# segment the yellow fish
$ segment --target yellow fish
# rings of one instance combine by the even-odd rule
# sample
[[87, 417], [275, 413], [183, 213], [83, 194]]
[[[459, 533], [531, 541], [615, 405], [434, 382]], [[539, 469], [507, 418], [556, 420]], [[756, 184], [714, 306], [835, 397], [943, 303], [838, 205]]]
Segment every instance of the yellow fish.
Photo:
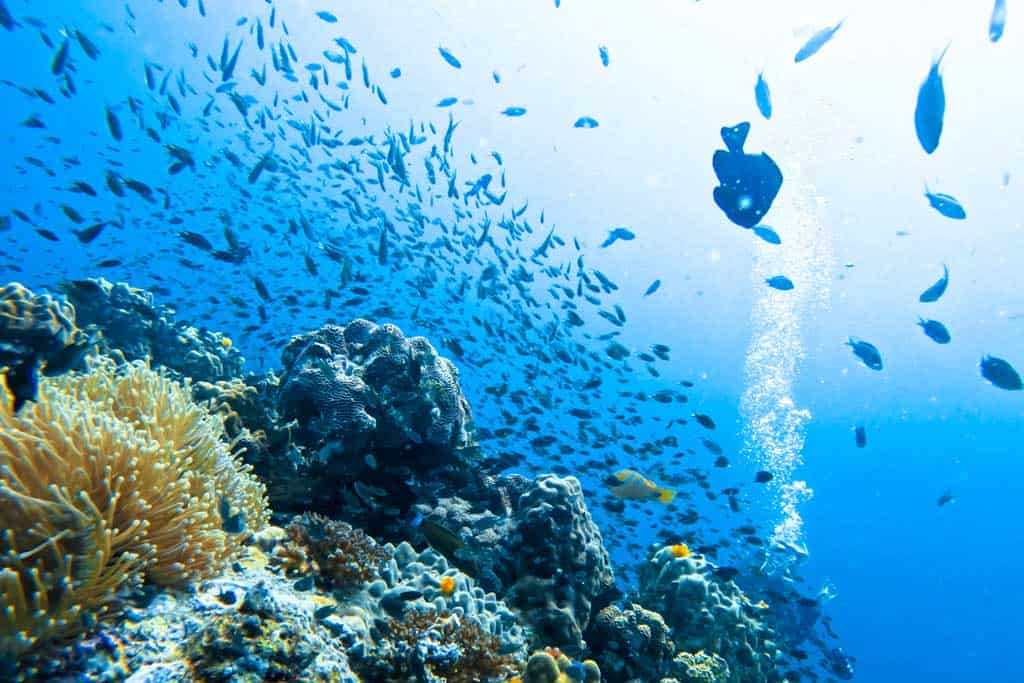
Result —
[[676, 492], [659, 486], [634, 470], [625, 469], [617, 472], [607, 480], [613, 495], [623, 499], [648, 501], [655, 500], [667, 504], [674, 500]]

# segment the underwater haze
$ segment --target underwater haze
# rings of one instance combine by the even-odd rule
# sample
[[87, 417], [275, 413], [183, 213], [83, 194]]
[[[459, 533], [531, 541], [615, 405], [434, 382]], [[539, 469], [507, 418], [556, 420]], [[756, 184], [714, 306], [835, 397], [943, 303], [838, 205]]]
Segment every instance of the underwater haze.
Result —
[[[1018, 87], [1024, 54], [1016, 2], [973, 1], [536, 0], [341, 3], [334, 0], [137, 0], [109, 2], [2, 0], [0, 118], [7, 160], [0, 185], [1, 280], [60, 295], [64, 282], [100, 277], [150, 291], [180, 319], [227, 336], [253, 376], [282, 370], [282, 350], [294, 335], [362, 318], [424, 337], [456, 366], [481, 447], [507, 474], [576, 476], [611, 559], [622, 606], [645, 594], [643, 567], [657, 549], [685, 544], [743, 592], [744, 608], [776, 631], [778, 651], [772, 675], [728, 681], [1022, 681], [1024, 533], [1021, 527], [1024, 340], [1024, 92]], [[798, 625], [779, 602], [808, 606], [811, 623]], [[606, 669], [601, 651], [585, 652]]]

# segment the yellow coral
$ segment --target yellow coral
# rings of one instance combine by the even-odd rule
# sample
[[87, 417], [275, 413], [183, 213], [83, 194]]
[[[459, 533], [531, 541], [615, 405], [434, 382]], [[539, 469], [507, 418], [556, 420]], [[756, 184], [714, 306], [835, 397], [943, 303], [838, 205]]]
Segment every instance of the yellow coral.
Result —
[[439, 589], [442, 594], [446, 595], [450, 595], [454, 592], [456, 585], [455, 579], [450, 576], [441, 577]]
[[70, 637], [116, 607], [117, 592], [128, 582], [145, 581], [164, 586], [182, 585], [213, 574], [238, 553], [244, 534], [231, 534], [222, 529], [221, 509], [243, 514], [247, 529], [261, 529], [269, 520], [264, 488], [231, 451], [220, 419], [190, 398], [190, 389], [139, 362], [119, 367], [107, 358], [94, 364], [89, 372], [42, 380], [38, 398], [15, 416], [6, 400], [0, 400], [0, 527], [5, 529], [0, 540], [0, 653], [21, 653], [40, 641]]

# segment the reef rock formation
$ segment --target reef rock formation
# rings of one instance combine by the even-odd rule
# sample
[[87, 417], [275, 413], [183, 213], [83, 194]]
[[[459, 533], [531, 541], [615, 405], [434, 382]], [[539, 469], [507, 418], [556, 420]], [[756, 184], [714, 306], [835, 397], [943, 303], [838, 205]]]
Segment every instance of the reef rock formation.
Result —
[[103, 333], [101, 347], [103, 351], [120, 350], [130, 361], [150, 358], [153, 365], [165, 367], [195, 381], [215, 382], [240, 377], [244, 367], [244, 358], [225, 335], [175, 321], [173, 311], [167, 307], [155, 304], [152, 293], [123, 283], [114, 284], [102, 278], [67, 281], [63, 286], [69, 301], [74, 305], [79, 326], [94, 325]]
[[400, 541], [401, 518], [415, 502], [433, 501], [439, 492], [474, 485], [479, 451], [473, 440], [473, 425], [470, 408], [461, 390], [457, 369], [422, 337], [406, 337], [398, 327], [357, 320], [344, 327], [330, 324], [310, 333], [294, 337], [282, 352], [283, 369], [277, 392], [278, 429], [288, 429], [291, 448], [280, 472], [266, 471], [272, 498], [286, 510], [310, 509], [330, 513], [344, 508], [347, 520], [377, 536]]
[[[654, 554], [641, 570], [640, 583], [640, 602], [645, 608], [658, 612], [671, 629], [676, 648], [684, 651], [713, 653], [721, 657], [727, 665], [728, 673], [720, 680], [735, 683], [771, 682], [781, 680], [775, 669], [776, 646], [772, 629], [753, 616], [756, 610], [743, 599], [741, 590], [734, 582], [720, 580], [713, 575], [714, 567], [701, 555], [677, 557], [670, 548], [663, 548]], [[722, 668], [716, 664], [716, 671]]]
[[[599, 530], [587, 510], [578, 480], [542, 474], [535, 482], [513, 475], [494, 479], [488, 487], [502, 503], [497, 512], [485, 502], [474, 504], [459, 498], [445, 498], [432, 509], [420, 508], [428, 516], [425, 523], [436, 524], [452, 535], [451, 549], [454, 561], [479, 577], [486, 588], [497, 592], [521, 612], [523, 619], [535, 633], [535, 644], [554, 645], [573, 657], [581, 656], [585, 648], [583, 637], [593, 615], [606, 606], [616, 597], [612, 567]], [[426, 535], [434, 543], [434, 533]]]
[[448, 359], [441, 357], [425, 338], [404, 336], [399, 328], [391, 324], [379, 325], [359, 319], [344, 327], [327, 325], [311, 333], [293, 337], [282, 353], [284, 372], [280, 396], [282, 415], [287, 419], [298, 419], [308, 441], [327, 451], [319, 457], [327, 459], [337, 452], [345, 456], [359, 455], [368, 444], [381, 449], [396, 449], [421, 444], [450, 451], [470, 445], [472, 441], [472, 420], [469, 405], [462, 393], [456, 368]]
[[586, 635], [588, 647], [600, 658], [604, 679], [610, 683], [625, 683], [629, 681], [656, 681], [662, 678], [668, 670], [675, 651], [670, 631], [660, 614], [645, 609], [637, 604], [632, 604], [623, 610], [613, 604], [601, 610], [592, 621]]

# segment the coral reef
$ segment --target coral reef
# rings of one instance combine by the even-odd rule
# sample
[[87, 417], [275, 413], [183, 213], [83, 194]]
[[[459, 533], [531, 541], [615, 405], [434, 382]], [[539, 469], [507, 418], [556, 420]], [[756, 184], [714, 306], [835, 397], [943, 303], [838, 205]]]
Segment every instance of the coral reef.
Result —
[[344, 648], [329, 625], [337, 606], [332, 598], [316, 591], [296, 589], [294, 581], [269, 570], [266, 555], [251, 545], [247, 553], [219, 576], [199, 583], [192, 592], [163, 592], [127, 606], [122, 620], [104, 624], [94, 636], [62, 651], [29, 673], [36, 681], [54, 681], [61, 672], [67, 681], [119, 681], [127, 679], [133, 683], [239, 681], [301, 681], [307, 683], [356, 683], [360, 681], [350, 669]]
[[580, 656], [585, 646], [582, 635], [589, 623], [592, 613], [600, 610], [614, 598], [614, 575], [609, 557], [603, 545], [601, 534], [586, 507], [579, 481], [572, 477], [562, 478], [552, 475], [541, 475], [530, 489], [523, 493], [517, 504], [517, 527], [511, 543], [516, 553], [516, 581], [509, 593], [509, 601], [523, 612], [526, 620], [544, 642], [553, 644], [572, 656]]
[[549, 647], [533, 653], [529, 658], [522, 676], [514, 680], [518, 680], [522, 683], [600, 683], [602, 679], [602, 673], [596, 662], [592, 660], [586, 660], [582, 662], [574, 662], [557, 648]]
[[328, 519], [313, 512], [294, 519], [287, 528], [288, 542], [277, 547], [275, 551], [279, 557], [285, 559], [284, 566], [293, 568], [293, 573], [315, 572], [332, 588], [348, 588], [370, 581], [378, 576], [380, 567], [391, 555], [363, 532], [342, 521]]
[[729, 667], [725, 660], [717, 654], [700, 651], [695, 653], [680, 651], [672, 661], [670, 666], [671, 676], [663, 679], [661, 683], [727, 683], [731, 680]]
[[712, 653], [722, 658], [727, 665], [728, 672], [723, 680], [732, 683], [781, 680], [775, 669], [776, 646], [772, 629], [756, 618], [735, 583], [718, 579], [713, 575], [714, 566], [700, 554], [677, 558], [670, 548], [662, 548], [653, 554], [641, 570], [639, 602], [646, 608], [658, 612], [671, 629], [676, 648], [683, 651]]
[[499, 654], [500, 640], [471, 621], [463, 621], [457, 615], [431, 610], [409, 610], [401, 618], [391, 620], [387, 626], [387, 636], [353, 663], [360, 674], [368, 680], [401, 682], [411, 680], [456, 683], [484, 683], [503, 680], [516, 668], [512, 656]]
[[96, 360], [90, 371], [42, 381], [38, 399], [16, 415], [4, 400], [0, 406], [0, 525], [5, 528], [0, 544], [0, 651], [18, 654], [46, 641], [74, 635], [115, 609], [120, 588], [142, 582], [163, 586], [183, 586], [220, 571], [238, 552], [246, 529], [259, 529], [269, 520], [262, 486], [231, 451], [220, 419], [192, 401], [189, 388], [139, 362], [120, 366], [109, 359]]
[[276, 392], [274, 433], [288, 435], [272, 449], [276, 457], [257, 467], [266, 480], [276, 509], [296, 513], [310, 510], [332, 514], [341, 510], [348, 521], [377, 537], [397, 542], [405, 538], [403, 517], [415, 502], [434, 502], [438, 491], [473, 486], [479, 475], [474, 469], [480, 451], [473, 445], [471, 410], [460, 389], [457, 369], [423, 338], [405, 337], [397, 327], [357, 320], [344, 327], [329, 325], [292, 339], [282, 352], [283, 369]]
[[399, 449], [411, 444], [423, 444], [450, 451], [471, 445], [472, 420], [469, 406], [461, 391], [456, 367], [442, 356], [422, 337], [406, 337], [394, 324], [377, 325], [365, 320], [356, 320], [344, 327], [327, 325], [311, 333], [293, 337], [282, 352], [283, 374], [280, 399], [284, 419], [300, 419], [307, 440], [327, 451], [318, 456], [324, 461], [339, 452], [344, 458], [359, 455], [369, 443], [380, 449]]
[[624, 683], [628, 681], [657, 681], [667, 671], [675, 653], [675, 648], [669, 628], [659, 614], [645, 609], [637, 604], [631, 604], [624, 609], [611, 605], [601, 610], [592, 621], [586, 635], [588, 646], [600, 658], [605, 679], [612, 683]]
[[107, 351], [118, 349], [129, 360], [151, 359], [153, 365], [167, 368], [194, 381], [214, 382], [242, 376], [245, 359], [225, 335], [175, 321], [173, 311], [167, 307], [154, 304], [153, 293], [121, 283], [114, 284], [102, 278], [67, 281], [63, 284], [64, 292], [75, 308], [79, 326], [94, 325], [103, 333], [102, 350]]

